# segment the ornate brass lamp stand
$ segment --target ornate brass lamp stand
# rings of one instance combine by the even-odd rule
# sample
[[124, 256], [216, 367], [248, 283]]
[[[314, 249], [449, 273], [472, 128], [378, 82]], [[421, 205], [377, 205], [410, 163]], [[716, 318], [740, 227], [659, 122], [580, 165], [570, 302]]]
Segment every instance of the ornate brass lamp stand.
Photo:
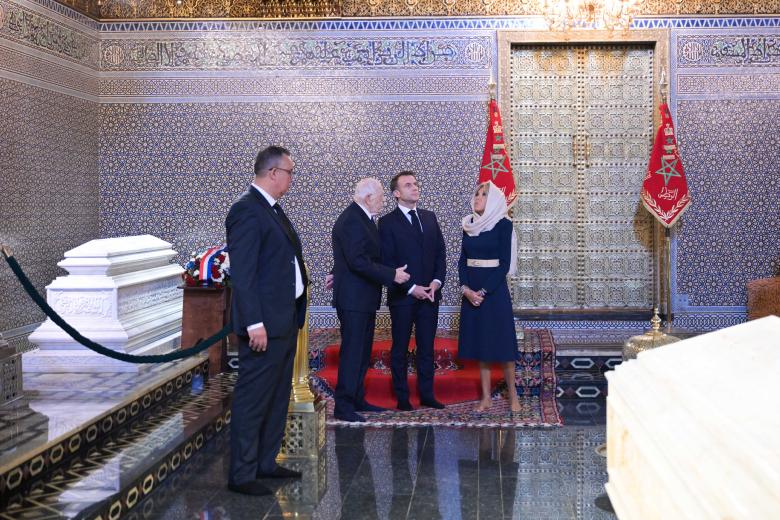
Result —
[[661, 320], [658, 314], [657, 306], [654, 310], [654, 314], [651, 320], [651, 329], [641, 335], [631, 337], [625, 342], [622, 350], [624, 362], [630, 360], [635, 359], [639, 353], [648, 350], [664, 345], [680, 341], [680, 338], [669, 335], [661, 331]]
[[304, 478], [292, 482], [279, 490], [279, 503], [283, 510], [302, 512], [301, 508], [313, 510], [326, 490], [326, 457], [324, 451], [326, 436], [325, 430], [326, 422], [325, 410], [326, 406], [324, 401], [316, 401], [309, 385], [309, 313], [307, 309], [304, 327], [299, 333], [297, 342], [292, 383], [285, 434], [278, 458], [285, 461], [285, 466], [301, 471]]
[[[624, 344], [622, 351], [623, 362], [634, 360], [639, 353], [665, 345], [680, 341], [680, 338], [669, 335], [661, 331], [661, 320], [658, 313], [659, 309], [655, 307], [653, 316], [650, 321], [652, 326], [648, 331], [641, 335], [634, 336], [628, 339]], [[606, 444], [601, 444], [595, 450], [597, 454], [606, 457]]]
[[309, 323], [308, 309], [304, 326], [299, 333], [297, 343], [292, 382], [292, 388], [288, 411], [288, 418], [285, 431], [285, 436], [281, 449], [279, 457], [285, 459], [316, 459], [325, 443], [325, 405], [324, 401], [315, 402], [315, 398], [309, 386], [309, 353], [308, 349], [309, 337], [308, 329]]

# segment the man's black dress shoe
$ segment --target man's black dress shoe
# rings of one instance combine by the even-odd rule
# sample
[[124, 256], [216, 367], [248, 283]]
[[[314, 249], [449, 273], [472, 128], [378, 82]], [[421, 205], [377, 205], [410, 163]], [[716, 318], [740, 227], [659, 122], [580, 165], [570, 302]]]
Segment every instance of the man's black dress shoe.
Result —
[[302, 474], [300, 471], [292, 470], [281, 466], [277, 466], [271, 473], [265, 473], [257, 472], [257, 478], [301, 478]]
[[397, 404], [397, 409], [403, 411], [410, 411], [414, 410], [413, 406], [411, 404], [408, 400], [402, 400], [404, 401], [399, 400]]
[[444, 409], [445, 405], [433, 398], [429, 399], [421, 400], [420, 404], [423, 406], [436, 409]]
[[233, 492], [247, 495], [258, 496], [271, 495], [273, 492], [268, 488], [259, 482], [257, 481], [250, 481], [240, 484], [228, 484], [228, 489]]
[[356, 411], [367, 412], [382, 412], [387, 411], [387, 409], [371, 404], [367, 402], [363, 402], [363, 403], [355, 406]]
[[354, 412], [345, 412], [343, 413], [334, 413], [334, 418], [342, 421], [351, 422], [364, 422], [367, 420], [360, 415]]

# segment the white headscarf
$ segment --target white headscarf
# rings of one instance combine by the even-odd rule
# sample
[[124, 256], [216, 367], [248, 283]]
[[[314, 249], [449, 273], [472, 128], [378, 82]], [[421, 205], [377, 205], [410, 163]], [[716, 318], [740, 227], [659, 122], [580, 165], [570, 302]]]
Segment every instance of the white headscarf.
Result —
[[[474, 198], [471, 199], [472, 214], [465, 216], [462, 220], [462, 226], [465, 232], [470, 236], [478, 236], [481, 232], [492, 230], [499, 221], [505, 218], [509, 219], [507, 215], [508, 210], [505, 196], [502, 190], [490, 181], [479, 185], [475, 193], [483, 186], [487, 186], [487, 193], [485, 209], [481, 216], [474, 209]], [[511, 257], [509, 269], [509, 274], [514, 275], [517, 270], [517, 238], [513, 225], [511, 240]]]

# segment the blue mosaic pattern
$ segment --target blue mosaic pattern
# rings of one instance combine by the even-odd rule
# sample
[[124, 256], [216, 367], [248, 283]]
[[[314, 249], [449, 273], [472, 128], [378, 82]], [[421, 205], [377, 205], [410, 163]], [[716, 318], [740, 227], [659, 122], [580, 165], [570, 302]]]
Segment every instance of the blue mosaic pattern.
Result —
[[685, 160], [687, 178], [693, 202], [683, 220], [677, 236], [677, 291], [687, 295], [690, 306], [744, 306], [747, 301], [746, 285], [748, 281], [774, 275], [780, 265], [780, 205], [780, 180], [777, 175], [777, 166], [780, 162], [780, 121], [776, 116], [780, 111], [780, 100], [748, 100], [678, 101], [677, 114], [681, 153]]
[[[2, 196], [0, 207], [0, 242], [8, 245], [39, 291], [64, 272], [55, 264], [63, 259], [63, 252], [97, 237], [98, 194], [97, 141], [98, 136], [97, 103], [91, 102], [13, 81], [0, 78], [0, 168]], [[43, 320], [43, 315], [25, 293], [4, 261], [0, 261], [0, 332]]]
[[[282, 203], [301, 236], [313, 280], [312, 305], [330, 305], [331, 295], [321, 287], [332, 261], [330, 229], [339, 213], [350, 203], [354, 182], [365, 176], [376, 176], [387, 186], [392, 175], [403, 169], [417, 170], [422, 186], [422, 206], [437, 213], [446, 240], [449, 280], [444, 289], [444, 305], [460, 305], [456, 269], [461, 240], [460, 220], [469, 210], [469, 194], [475, 182], [483, 147], [485, 114], [483, 102], [324, 102], [320, 103], [246, 103], [114, 104], [100, 106], [100, 233], [105, 237], [151, 233], [174, 244], [180, 264], [193, 251], [224, 241], [224, 217], [231, 202], [250, 184], [253, 157], [259, 149], [274, 142], [290, 149], [297, 164], [294, 184]], [[393, 208], [388, 196], [386, 210]]]
[[[437, 211], [446, 229], [451, 281], [460, 241], [458, 221], [467, 208], [463, 190], [471, 184], [484, 140], [484, 111], [480, 102], [457, 99], [457, 95], [474, 90], [464, 80], [437, 66], [442, 79], [467, 86], [444, 96], [441, 103], [386, 100], [375, 79], [353, 97], [367, 96], [352, 103], [253, 103], [102, 105], [100, 123], [101, 229], [105, 236], [147, 231], [172, 240], [183, 257], [193, 250], [222, 240], [224, 210], [249, 181], [251, 160], [257, 149], [272, 139], [292, 147], [303, 173], [288, 196], [294, 219], [300, 220], [314, 274], [321, 276], [330, 263], [329, 225], [349, 199], [349, 183], [364, 175], [379, 175], [383, 181], [400, 168], [412, 167], [423, 172], [425, 205]], [[746, 280], [771, 274], [778, 265], [777, 212], [768, 202], [777, 199], [777, 180], [769, 168], [778, 162], [777, 125], [767, 118], [777, 112], [777, 93], [774, 30], [753, 31], [749, 28], [780, 28], [779, 17], [637, 18], [634, 29], [676, 28], [671, 55], [690, 72], [706, 72], [708, 80], [681, 84], [688, 97], [711, 98], [697, 104], [672, 98], [694, 203], [684, 219], [675, 246], [675, 301], [683, 302], [676, 324], [702, 330], [733, 323], [742, 313], [710, 313], [700, 306], [744, 309]], [[382, 41], [384, 31], [409, 31], [411, 39], [462, 40], [457, 68], [492, 69], [493, 37], [487, 30], [545, 28], [539, 18], [363, 19], [308, 21], [256, 21], [94, 22], [51, 0], [31, 1], [66, 16], [69, 21], [40, 15], [46, 11], [0, 0], [4, 12], [0, 38], [42, 50], [57, 62], [76, 60], [91, 67], [98, 65], [97, 35], [107, 39], [120, 32], [186, 31], [219, 32], [226, 38], [247, 38], [241, 31], [309, 31], [295, 37]], [[25, 259], [41, 288], [59, 272], [54, 265], [64, 250], [94, 236], [97, 205], [95, 162], [98, 127], [83, 128], [83, 109], [96, 117], [97, 103], [76, 101], [77, 131], [66, 126], [71, 114], [57, 116], [71, 97], [55, 95], [54, 111], [35, 118], [19, 117], [21, 126], [48, 136], [47, 128], [58, 128], [51, 151], [39, 146], [41, 162], [51, 154], [74, 174], [70, 186], [88, 185], [84, 201], [73, 194], [66, 209], [54, 201], [32, 211], [57, 211], [66, 218], [54, 227], [28, 229], [16, 221], [24, 218], [33, 227], [29, 209], [13, 207], [17, 220], [4, 220], [1, 232], [41, 238], [51, 254], [29, 253]], [[43, 171], [36, 153], [3, 150], [0, 163], [13, 179], [29, 178], [29, 171]], [[135, 88], [186, 96], [187, 89], [177, 79], [159, 76]], [[58, 85], [93, 92], [82, 77], [66, 77], [56, 68], [34, 66]], [[621, 326], [564, 322], [547, 324], [553, 328], [619, 333]], [[296, 63], [289, 73], [313, 66], [319, 71], [306, 77], [308, 91], [316, 91], [317, 76], [332, 76], [333, 66]], [[0, 325], [0, 330], [23, 325], [38, 317], [34, 311], [17, 313]], [[739, 35], [753, 38], [752, 51], [739, 63], [735, 58]], [[430, 86], [427, 75], [415, 72], [400, 80], [410, 84], [405, 92], [414, 95], [414, 81]], [[314, 303], [327, 306], [329, 298], [315, 277]], [[754, 97], [753, 105], [714, 101], [725, 94], [731, 97]], [[453, 284], [447, 284], [444, 303], [457, 307], [459, 299]], [[711, 51], [726, 41], [735, 42], [726, 53], [714, 58]], [[115, 96], [134, 95], [126, 84], [116, 84]], [[466, 49], [472, 41], [487, 42], [487, 52]], [[18, 190], [15, 183], [3, 183], [28, 199], [35, 190]], [[24, 114], [31, 109], [25, 95], [23, 103], [11, 102]], [[266, 84], [246, 86], [247, 92], [265, 91]], [[18, 83], [9, 82], [13, 87], [2, 94], [17, 96]], [[216, 90], [213, 97], [225, 101], [228, 96]], [[725, 131], [736, 117], [738, 130]], [[333, 99], [334, 92], [322, 92], [323, 100]], [[722, 187], [733, 190], [733, 205]], [[422, 68], [400, 62], [392, 67]], [[448, 322], [457, 323], [457, 314], [449, 314]], [[365, 62], [348, 70], [365, 70]], [[694, 42], [712, 42], [699, 49]], [[110, 52], [101, 59], [118, 59]], [[45, 117], [60, 118], [54, 125]]]

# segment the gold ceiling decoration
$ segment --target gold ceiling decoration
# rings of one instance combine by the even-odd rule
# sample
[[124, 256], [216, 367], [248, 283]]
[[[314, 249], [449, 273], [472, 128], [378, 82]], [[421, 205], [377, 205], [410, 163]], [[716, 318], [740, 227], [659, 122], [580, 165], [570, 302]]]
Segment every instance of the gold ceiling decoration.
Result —
[[106, 20], [131, 19], [270, 18], [293, 18], [408, 17], [431, 16], [506, 16], [549, 15], [551, 4], [573, 4], [584, 5], [587, 13], [597, 5], [630, 3], [634, 5], [636, 16], [673, 15], [767, 15], [780, 13], [780, 0], [623, 0], [523, 0], [267, 0], [263, 1], [253, 0], [56, 0], [94, 18]]
[[584, 28], [605, 28], [610, 30], [617, 29], [628, 30], [632, 20], [639, 12], [639, 0], [544, 0], [544, 16], [550, 29], [557, 31]]

